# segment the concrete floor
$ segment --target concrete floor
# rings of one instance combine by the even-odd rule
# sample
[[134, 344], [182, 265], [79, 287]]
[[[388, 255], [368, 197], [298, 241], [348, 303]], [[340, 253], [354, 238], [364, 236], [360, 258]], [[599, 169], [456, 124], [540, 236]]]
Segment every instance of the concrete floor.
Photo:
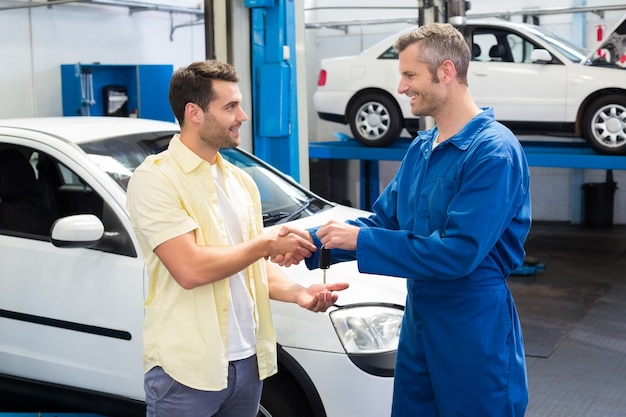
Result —
[[[527, 357], [530, 400], [526, 417], [626, 417], [626, 226], [614, 226], [607, 228], [590, 228], [563, 223], [546, 223], [536, 222], [526, 243], [527, 255], [544, 266], [545, 270], [524, 276], [514, 276], [509, 279], [519, 313], [527, 346]], [[529, 351], [536, 352], [535, 356], [528, 356]]]
[[[527, 254], [545, 265], [545, 270], [528, 277], [515, 277], [514, 281], [529, 280], [531, 285], [546, 283], [563, 287], [603, 288], [602, 296], [585, 299], [588, 307], [582, 316], [567, 330], [567, 334], [548, 357], [527, 357], [530, 400], [526, 417], [611, 417], [626, 416], [626, 226], [614, 226], [607, 228], [589, 228], [557, 223], [535, 223], [526, 244]], [[528, 299], [516, 300], [522, 321], [524, 312], [527, 308]]]

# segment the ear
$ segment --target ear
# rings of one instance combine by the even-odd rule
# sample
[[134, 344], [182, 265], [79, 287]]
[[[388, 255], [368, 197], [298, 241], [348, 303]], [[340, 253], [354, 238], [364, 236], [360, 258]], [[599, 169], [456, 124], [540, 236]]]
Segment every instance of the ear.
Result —
[[185, 105], [185, 121], [191, 123], [196, 124], [200, 123], [203, 119], [203, 112], [198, 105], [190, 102]]
[[440, 82], [448, 83], [451, 81], [456, 79], [457, 73], [456, 68], [454, 64], [451, 60], [446, 60], [438, 67], [438, 74]]

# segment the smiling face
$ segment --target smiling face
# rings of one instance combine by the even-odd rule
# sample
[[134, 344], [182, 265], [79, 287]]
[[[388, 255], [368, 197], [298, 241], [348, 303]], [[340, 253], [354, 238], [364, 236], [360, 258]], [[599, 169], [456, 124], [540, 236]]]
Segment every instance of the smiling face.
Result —
[[398, 93], [407, 95], [410, 99], [411, 110], [413, 115], [418, 116], [436, 116], [437, 112], [445, 103], [446, 93], [444, 86], [440, 84], [438, 74], [439, 68], [432, 74], [427, 64], [421, 60], [420, 49], [419, 43], [413, 43], [404, 49], [399, 55], [399, 68], [401, 76], [400, 82], [398, 88]]
[[241, 107], [242, 96], [237, 83], [228, 81], [218, 80], [213, 80], [213, 90], [215, 95], [208, 108], [204, 110], [203, 120], [200, 132], [200, 139], [208, 145], [217, 149], [229, 147], [237, 147], [240, 143], [240, 128], [243, 122], [248, 120], [248, 117]]
[[467, 73], [470, 57], [469, 47], [462, 34], [450, 24], [444, 23], [433, 23], [403, 34], [396, 41], [394, 45], [399, 54], [399, 68], [401, 77], [397, 93], [406, 95], [410, 98], [411, 111], [416, 116], [431, 116], [436, 118], [448, 112], [447, 103], [457, 95], [464, 92], [456, 88], [460, 86], [467, 87]]

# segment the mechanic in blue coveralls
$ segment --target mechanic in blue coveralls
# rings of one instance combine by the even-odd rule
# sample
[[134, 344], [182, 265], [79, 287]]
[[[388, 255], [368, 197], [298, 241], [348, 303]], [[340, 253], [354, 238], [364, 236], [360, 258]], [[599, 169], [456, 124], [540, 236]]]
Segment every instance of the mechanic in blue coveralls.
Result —
[[[523, 340], [515, 305], [506, 282], [507, 277], [525, 258], [524, 243], [531, 225], [531, 207], [529, 191], [529, 172], [524, 153], [516, 137], [495, 119], [493, 109], [477, 107], [468, 91], [467, 74], [471, 54], [463, 35], [449, 24], [432, 24], [403, 35], [396, 41], [401, 79], [398, 92], [409, 97], [413, 115], [432, 116], [437, 124], [433, 129], [419, 133], [411, 145], [395, 177], [373, 205], [373, 215], [344, 223], [332, 221], [319, 228], [299, 232], [318, 246], [330, 248], [332, 263], [356, 259], [361, 272], [407, 278], [408, 293], [398, 349], [395, 373], [392, 416], [448, 417], [455, 416], [486, 417], [524, 416], [528, 398]], [[309, 268], [317, 267], [320, 250], [306, 260]], [[288, 265], [287, 259], [275, 260]]]

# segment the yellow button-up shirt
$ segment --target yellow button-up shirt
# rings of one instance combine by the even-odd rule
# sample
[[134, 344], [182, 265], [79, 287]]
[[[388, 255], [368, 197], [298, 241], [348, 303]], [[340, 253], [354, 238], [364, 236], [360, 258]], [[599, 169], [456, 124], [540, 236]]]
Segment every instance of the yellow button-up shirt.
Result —
[[[201, 390], [221, 390], [227, 387], [228, 361], [226, 357], [228, 336], [229, 280], [225, 279], [190, 290], [183, 289], [174, 279], [153, 251], [159, 244], [193, 230], [198, 246], [227, 246], [229, 242], [225, 223], [220, 214], [216, 185], [210, 170], [210, 165], [185, 146], [175, 134], [167, 151], [148, 157], [135, 171], [128, 185], [127, 206], [149, 274], [149, 291], [145, 304], [144, 337], [144, 368], [146, 372], [159, 365], [173, 378], [184, 385]], [[246, 268], [248, 287], [255, 306], [256, 344], [260, 378], [264, 379], [277, 372], [276, 343], [270, 308], [265, 260], [261, 259]], [[245, 209], [237, 210], [244, 241], [263, 233], [260, 196], [254, 181], [243, 171], [226, 161], [218, 154], [216, 162], [223, 171], [225, 191], [232, 204]]]

